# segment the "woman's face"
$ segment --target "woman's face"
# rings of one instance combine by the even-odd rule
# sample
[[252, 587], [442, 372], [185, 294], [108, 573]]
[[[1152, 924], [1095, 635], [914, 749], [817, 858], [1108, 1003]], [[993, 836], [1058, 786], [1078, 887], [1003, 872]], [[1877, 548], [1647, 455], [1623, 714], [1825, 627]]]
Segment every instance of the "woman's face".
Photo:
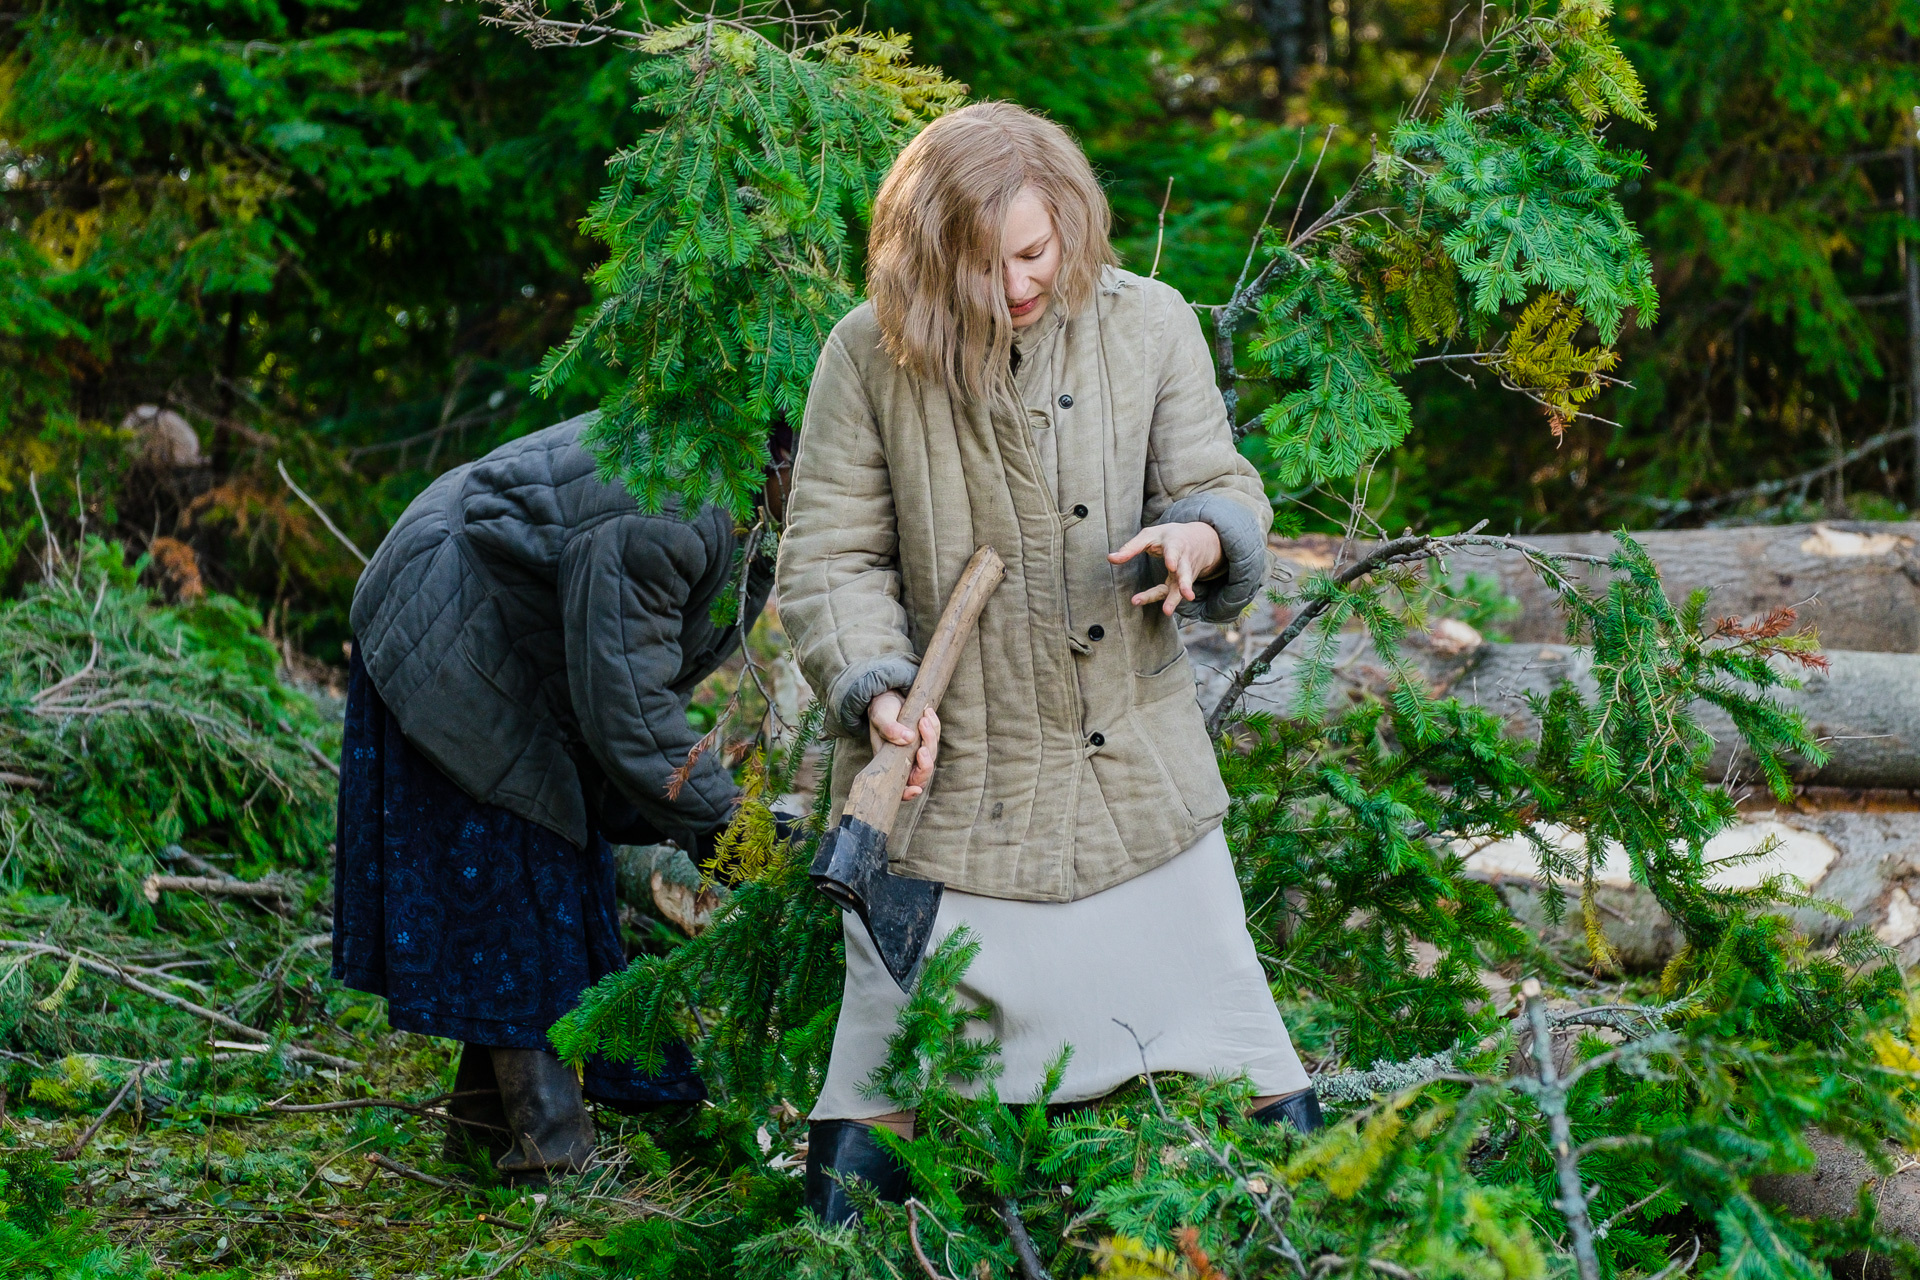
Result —
[[1024, 328], [1038, 322], [1045, 314], [1060, 264], [1060, 250], [1050, 213], [1038, 193], [1029, 187], [1021, 190], [1007, 208], [1002, 229], [1002, 272], [1007, 304], [1014, 328]]

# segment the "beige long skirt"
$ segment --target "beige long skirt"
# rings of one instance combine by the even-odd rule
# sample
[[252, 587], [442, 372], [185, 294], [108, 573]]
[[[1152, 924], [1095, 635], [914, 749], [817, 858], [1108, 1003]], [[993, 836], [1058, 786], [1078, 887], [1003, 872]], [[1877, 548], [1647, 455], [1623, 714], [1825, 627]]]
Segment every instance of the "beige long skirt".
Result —
[[[1001, 1041], [999, 1096], [1010, 1103], [1034, 1100], [1048, 1064], [1065, 1044], [1074, 1049], [1056, 1103], [1096, 1098], [1141, 1075], [1144, 1066], [1153, 1071], [1251, 1079], [1256, 1096], [1292, 1093], [1310, 1086], [1276, 1006], [1246, 926], [1244, 905], [1224, 835], [1216, 828], [1169, 862], [1128, 882], [1071, 903], [1033, 903], [946, 891], [929, 948], [964, 924], [981, 946], [961, 985], [962, 999], [992, 1012], [980, 1031]], [[843, 1001], [825, 1084], [810, 1119], [867, 1119], [902, 1109], [896, 1102], [867, 1093], [905, 1001], [856, 915], [843, 915], [847, 963]]]

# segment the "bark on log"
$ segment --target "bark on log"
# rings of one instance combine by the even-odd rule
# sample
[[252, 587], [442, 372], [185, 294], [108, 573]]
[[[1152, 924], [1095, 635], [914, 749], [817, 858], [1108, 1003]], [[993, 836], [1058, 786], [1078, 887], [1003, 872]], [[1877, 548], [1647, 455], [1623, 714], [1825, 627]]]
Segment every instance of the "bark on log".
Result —
[[[1800, 759], [1788, 761], [1797, 783], [1827, 787], [1906, 790], [1920, 788], [1920, 655], [1832, 650], [1828, 671], [1796, 671], [1803, 688], [1775, 691], [1782, 705], [1800, 712], [1832, 758], [1818, 769]], [[1415, 638], [1403, 655], [1424, 673], [1433, 689], [1486, 707], [1505, 718], [1514, 733], [1531, 737], [1538, 731], [1525, 695], [1546, 693], [1566, 679], [1591, 697], [1595, 691], [1589, 651], [1551, 643], [1475, 643], [1469, 630], [1464, 640], [1451, 640], [1446, 633]], [[1241, 660], [1241, 650], [1256, 648], [1266, 637], [1190, 627], [1185, 639], [1199, 675], [1201, 704], [1210, 708]], [[1391, 675], [1363, 635], [1342, 636], [1330, 698], [1333, 705], [1385, 693]], [[1710, 777], [1753, 780], [1754, 766], [1728, 716], [1709, 704], [1695, 706], [1696, 719], [1718, 744], [1709, 765]], [[1247, 690], [1244, 710], [1294, 714], [1300, 655], [1290, 651]]]
[[[1813, 734], [1832, 755], [1828, 763], [1817, 769], [1801, 760], [1791, 763], [1796, 781], [1809, 785], [1870, 789], [1920, 789], [1920, 655], [1829, 650], [1829, 670], [1801, 672], [1802, 689], [1776, 691], [1781, 704], [1804, 715]], [[1502, 715], [1516, 731], [1530, 736], [1537, 729], [1523, 695], [1546, 692], [1566, 678], [1591, 695], [1594, 689], [1589, 652], [1553, 644], [1487, 644], [1480, 647], [1451, 682], [1450, 691], [1464, 700], [1477, 702]], [[1697, 721], [1718, 743], [1709, 766], [1709, 776], [1753, 779], [1754, 770], [1729, 717], [1717, 707], [1703, 704], [1694, 707]]]
[[[1834, 522], [1814, 524], [1636, 532], [1634, 536], [1658, 562], [1671, 597], [1678, 600], [1697, 587], [1711, 587], [1713, 615], [1763, 616], [1774, 607], [1795, 606], [1802, 620], [1817, 627], [1823, 644], [1835, 649], [1908, 653], [1920, 652], [1920, 522]], [[1564, 620], [1554, 594], [1516, 552], [1458, 556], [1451, 567], [1458, 580], [1470, 573], [1498, 577], [1503, 591], [1520, 602], [1521, 614], [1499, 626], [1515, 642], [1564, 640]], [[1338, 539], [1312, 536], [1271, 543], [1282, 572], [1296, 574], [1333, 565]], [[1609, 555], [1616, 545], [1611, 533], [1530, 536], [1526, 540], [1546, 551]], [[1573, 577], [1597, 582], [1605, 573], [1595, 566], [1569, 565]], [[1349, 548], [1348, 561], [1365, 554], [1367, 543]]]

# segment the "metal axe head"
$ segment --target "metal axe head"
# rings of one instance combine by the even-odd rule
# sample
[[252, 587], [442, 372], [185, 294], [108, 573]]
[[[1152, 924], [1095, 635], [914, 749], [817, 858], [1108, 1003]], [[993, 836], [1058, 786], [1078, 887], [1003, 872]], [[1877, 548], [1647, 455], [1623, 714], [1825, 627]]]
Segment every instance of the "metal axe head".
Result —
[[891, 976], [904, 992], [910, 989], [908, 980], [923, 955], [933, 929], [944, 886], [939, 882], [893, 875], [888, 871], [887, 834], [852, 816], [843, 816], [840, 824], [823, 838], [809, 871], [814, 883], [828, 898], [859, 915]]

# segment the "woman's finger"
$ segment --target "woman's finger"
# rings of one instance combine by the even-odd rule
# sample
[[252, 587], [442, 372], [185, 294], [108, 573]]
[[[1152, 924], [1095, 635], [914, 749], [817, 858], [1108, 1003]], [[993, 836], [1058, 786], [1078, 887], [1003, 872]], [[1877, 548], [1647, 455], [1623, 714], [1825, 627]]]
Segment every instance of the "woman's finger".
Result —
[[1109, 554], [1108, 558], [1111, 563], [1123, 563], [1133, 558], [1144, 550], [1158, 551], [1164, 526], [1156, 525], [1143, 529], [1118, 550]]
[[1159, 584], [1131, 597], [1131, 603], [1136, 606], [1143, 606], [1159, 601], [1168, 594], [1169, 588], [1167, 584]]

